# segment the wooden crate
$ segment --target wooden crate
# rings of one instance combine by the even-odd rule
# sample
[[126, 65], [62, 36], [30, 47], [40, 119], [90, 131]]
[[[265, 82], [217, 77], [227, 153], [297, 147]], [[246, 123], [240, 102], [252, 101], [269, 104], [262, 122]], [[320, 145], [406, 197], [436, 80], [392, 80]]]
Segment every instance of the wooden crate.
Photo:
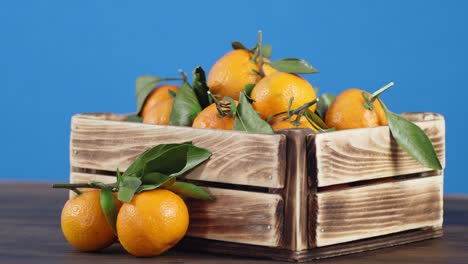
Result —
[[[293, 261], [304, 261], [341, 255], [397, 245], [441, 236], [443, 216], [443, 171], [433, 171], [418, 164], [401, 149], [391, 137], [388, 127], [358, 129], [316, 134], [307, 129], [289, 129], [273, 135], [266, 135], [232, 131], [197, 129], [186, 127], [162, 126], [125, 122], [125, 116], [109, 114], [79, 114], [72, 118], [70, 151], [71, 171], [70, 182], [80, 182], [94, 180], [105, 182], [115, 182], [115, 169], [125, 170], [134, 159], [145, 150], [158, 144], [190, 141], [213, 152], [211, 159], [189, 173], [185, 178], [204, 187], [217, 198], [213, 201], [189, 200], [190, 225], [187, 237], [177, 246], [183, 249]], [[425, 130], [435, 147], [441, 163], [445, 166], [445, 124], [442, 115], [430, 113], [412, 113], [404, 115]]]

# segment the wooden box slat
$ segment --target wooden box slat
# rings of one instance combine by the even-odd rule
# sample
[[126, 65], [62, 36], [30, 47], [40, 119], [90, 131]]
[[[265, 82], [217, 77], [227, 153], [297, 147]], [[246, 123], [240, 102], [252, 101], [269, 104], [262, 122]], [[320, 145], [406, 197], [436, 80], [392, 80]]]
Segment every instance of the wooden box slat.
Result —
[[[316, 161], [316, 171], [310, 172], [313, 181], [317, 180], [317, 186], [320, 187], [338, 184], [393, 176], [411, 174], [432, 170], [421, 165], [404, 152], [391, 137], [390, 129], [387, 126], [372, 128], [345, 130], [308, 136], [309, 156]], [[433, 143], [439, 158], [443, 166], [445, 166], [445, 122], [443, 117], [439, 115], [430, 113], [422, 114], [404, 114], [424, 130]]]
[[320, 192], [311, 197], [309, 205], [314, 207], [308, 211], [316, 213], [314, 219], [316, 228], [314, 233], [316, 237], [310, 237], [311, 245], [320, 247], [398, 232], [417, 228], [441, 226], [443, 219], [443, 202], [442, 198], [443, 186], [443, 175], [419, 178], [361, 186], [338, 190]]
[[206, 238], [216, 240], [272, 247], [278, 247], [280, 242], [283, 225], [283, 200], [281, 196], [277, 194], [262, 193], [223, 189], [208, 187], [207, 190], [217, 198], [214, 201], [188, 200], [188, 205], [190, 213], [190, 227], [188, 233], [189, 237]]
[[72, 118], [70, 153], [72, 167], [108, 171], [125, 170], [137, 156], [147, 149], [159, 144], [184, 142], [191, 141], [198, 146], [210, 149], [214, 153], [209, 161], [204, 163], [193, 170], [186, 176], [187, 179], [273, 188], [284, 188], [285, 162], [285, 135], [271, 135], [255, 134], [232, 131], [201, 129], [182, 127], [150, 125], [117, 121], [121, 116], [106, 114], [95, 115], [87, 114], [79, 114]]
[[[209, 187], [204, 187], [207, 191], [217, 198], [213, 201], [205, 201], [190, 199], [186, 200], [190, 213], [190, 225], [186, 236], [200, 238], [206, 238], [223, 241], [265, 246], [270, 247], [278, 247], [281, 238], [283, 218], [283, 200], [281, 196], [277, 194], [233, 190]], [[79, 182], [98, 181], [106, 183], [112, 183], [116, 181], [116, 177], [103, 175], [72, 172], [71, 178], [71, 182]]]

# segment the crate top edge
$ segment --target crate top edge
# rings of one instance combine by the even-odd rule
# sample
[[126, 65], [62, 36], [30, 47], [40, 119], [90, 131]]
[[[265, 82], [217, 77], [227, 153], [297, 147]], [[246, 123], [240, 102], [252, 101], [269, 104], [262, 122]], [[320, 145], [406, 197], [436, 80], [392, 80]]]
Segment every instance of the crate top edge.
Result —
[[158, 125], [153, 125], [145, 124], [137, 122], [131, 122], [125, 121], [127, 116], [131, 114], [117, 114], [105, 112], [91, 112], [87, 113], [78, 113], [73, 115], [71, 119], [72, 129], [75, 123], [82, 121], [103, 121], [111, 123], [115, 123], [124, 124], [130, 126], [146, 126], [150, 129], [153, 128], [160, 129], [165, 128], [183, 130], [209, 131], [213, 132], [231, 134], [239, 134], [247, 136], [256, 137], [270, 137], [275, 139], [279, 141], [285, 140], [286, 136], [278, 133], [273, 134], [269, 134], [255, 133], [242, 131], [228, 130], [216, 129], [196, 128], [184, 126]]
[[[417, 124], [421, 124], [433, 122], [443, 122], [445, 125], [445, 117], [441, 114], [433, 112], [405, 112], [401, 114], [401, 115], [410, 121]], [[321, 133], [309, 135], [308, 137], [315, 138], [322, 138], [330, 136], [338, 136], [349, 133], [354, 133], [359, 134], [361, 133], [375, 130], [388, 129], [388, 125], [384, 126], [380, 126], [365, 128], [358, 128], [342, 130], [332, 131], [325, 133]]]

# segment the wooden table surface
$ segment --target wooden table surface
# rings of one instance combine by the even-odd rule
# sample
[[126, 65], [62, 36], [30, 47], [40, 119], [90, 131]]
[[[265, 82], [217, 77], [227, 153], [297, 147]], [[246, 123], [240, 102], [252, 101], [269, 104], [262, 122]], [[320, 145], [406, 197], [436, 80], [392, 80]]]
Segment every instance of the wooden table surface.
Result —
[[[0, 182], [0, 263], [68, 263], [84, 263], [89, 262], [102, 264], [107, 263], [221, 263], [279, 263], [273, 261], [241, 258], [229, 256], [170, 251], [162, 256], [151, 258], [136, 258], [127, 254], [118, 243], [99, 253], [80, 253], [69, 246], [62, 235], [60, 227], [60, 215], [61, 209], [69, 194], [64, 190], [53, 190], [48, 183], [22, 183]], [[458, 263], [468, 263], [468, 196], [452, 196], [445, 198], [445, 218], [444, 237], [440, 238], [411, 244], [351, 255], [317, 261], [313, 263]]]

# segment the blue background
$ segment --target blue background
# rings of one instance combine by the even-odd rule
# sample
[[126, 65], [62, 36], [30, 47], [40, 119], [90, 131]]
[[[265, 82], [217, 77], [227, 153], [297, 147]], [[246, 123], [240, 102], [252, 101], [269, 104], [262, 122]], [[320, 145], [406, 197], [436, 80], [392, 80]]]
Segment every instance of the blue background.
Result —
[[444, 114], [447, 122], [447, 161], [445, 191], [451, 193], [468, 193], [468, 177], [464, 170], [468, 145], [465, 134], [468, 100], [465, 90], [468, 82], [468, 1], [218, 1], [0, 1], [0, 109], [2, 116], [0, 135], [0, 179], [17, 180], [66, 181], [69, 175], [69, 136], [71, 115], [80, 112], [132, 112], [135, 108], [134, 85], [136, 76], [150, 74], [168, 77], [178, 75], [177, 68], [190, 72], [196, 65], [201, 65], [208, 71], [214, 62], [230, 49], [230, 41], [239, 40], [251, 46], [255, 44], [257, 29], [264, 31], [264, 42], [273, 44], [273, 59], [288, 57], [301, 57], [310, 61], [322, 73], [305, 77], [323, 92], [338, 93], [346, 88], [357, 87], [372, 91], [393, 80], [397, 85], [382, 97], [393, 112], [416, 111], [432, 111]]

